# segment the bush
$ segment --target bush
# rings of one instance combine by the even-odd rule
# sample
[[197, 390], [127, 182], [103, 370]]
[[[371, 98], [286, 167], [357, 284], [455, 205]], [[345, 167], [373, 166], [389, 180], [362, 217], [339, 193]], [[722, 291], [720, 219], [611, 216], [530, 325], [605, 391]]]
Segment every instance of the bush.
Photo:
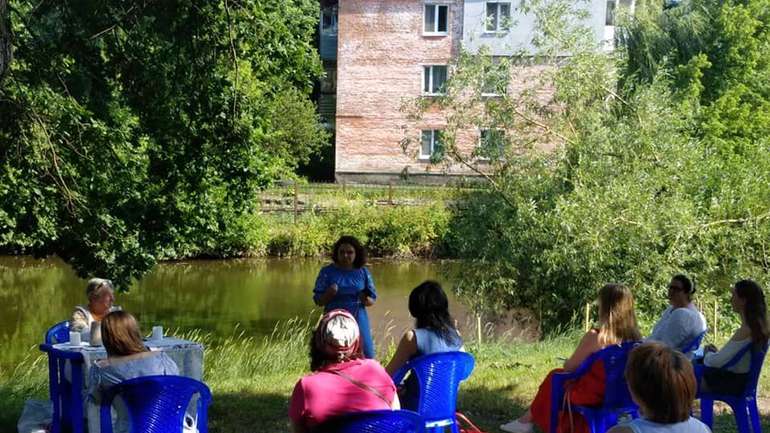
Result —
[[282, 257], [303, 256], [320, 256], [329, 254], [334, 242], [343, 235], [351, 235], [356, 237], [365, 245], [372, 256], [381, 257], [398, 257], [433, 256], [441, 252], [450, 217], [450, 212], [443, 203], [409, 207], [404, 206], [380, 207], [350, 201], [339, 208], [319, 215], [312, 214], [304, 215], [295, 223], [291, 217], [273, 215], [265, 218], [269, 227], [270, 237], [267, 250], [268, 254]]

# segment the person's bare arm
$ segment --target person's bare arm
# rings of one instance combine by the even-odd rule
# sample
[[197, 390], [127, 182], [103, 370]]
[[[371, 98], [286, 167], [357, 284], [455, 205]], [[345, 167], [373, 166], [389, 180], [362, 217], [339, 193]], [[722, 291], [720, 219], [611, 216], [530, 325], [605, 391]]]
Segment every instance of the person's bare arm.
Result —
[[599, 343], [598, 334], [595, 330], [591, 330], [585, 334], [579, 343], [574, 352], [564, 363], [564, 369], [570, 372], [575, 370], [593, 353], [601, 349]]
[[366, 294], [366, 291], [362, 291], [360, 297], [361, 301], [364, 306], [369, 307], [375, 304], [375, 299], [371, 297]]
[[616, 425], [606, 432], [609, 433], [633, 433], [632, 429], [626, 426]]
[[391, 407], [392, 410], [401, 410], [400, 401], [397, 393], [395, 393], [393, 399]]
[[333, 283], [328, 287], [322, 295], [315, 300], [316, 306], [324, 306], [330, 302], [336, 295], [338, 291], [338, 286]]
[[405, 333], [400, 341], [396, 351], [391, 360], [385, 368], [388, 374], [391, 376], [401, 368], [417, 351], [417, 346], [415, 334], [413, 330], [410, 330]]

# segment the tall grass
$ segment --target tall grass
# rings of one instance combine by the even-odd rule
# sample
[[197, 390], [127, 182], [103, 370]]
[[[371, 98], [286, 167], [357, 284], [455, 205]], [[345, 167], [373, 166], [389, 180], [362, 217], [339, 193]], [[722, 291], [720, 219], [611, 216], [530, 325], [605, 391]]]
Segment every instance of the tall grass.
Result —
[[[288, 432], [287, 413], [289, 396], [296, 381], [309, 371], [308, 343], [315, 320], [310, 317], [292, 319], [278, 323], [271, 334], [262, 338], [255, 338], [237, 326], [230, 335], [222, 338], [201, 330], [169, 333], [179, 337], [199, 342], [205, 345], [204, 380], [212, 390], [213, 402], [209, 418], [209, 428], [212, 433], [225, 433], [263, 431]], [[559, 358], [570, 356], [582, 332], [572, 329], [534, 343], [487, 341], [483, 343], [467, 342], [466, 349], [476, 358], [476, 366], [472, 375], [461, 387], [458, 407], [487, 431], [496, 431], [497, 425], [521, 414], [531, 401], [542, 379], [550, 369], [561, 366]], [[24, 402], [28, 398], [46, 399], [48, 387], [46, 358], [30, 347], [30, 354], [13, 369], [0, 371], [0, 432], [13, 432]], [[735, 432], [732, 415], [728, 413], [718, 417], [714, 432]], [[392, 337], [389, 343], [382, 344], [381, 363], [387, 363], [394, 349]], [[760, 384], [760, 401], [766, 401], [770, 390], [767, 375], [763, 375]]]

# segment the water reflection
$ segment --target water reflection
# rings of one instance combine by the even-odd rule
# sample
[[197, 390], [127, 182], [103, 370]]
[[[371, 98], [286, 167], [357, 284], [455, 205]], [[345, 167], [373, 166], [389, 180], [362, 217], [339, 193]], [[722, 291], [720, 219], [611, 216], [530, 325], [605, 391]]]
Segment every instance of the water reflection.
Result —
[[[128, 294], [118, 294], [116, 304], [135, 314], [148, 332], [152, 324], [160, 324], [167, 328], [200, 329], [219, 335], [231, 335], [237, 324], [249, 334], [264, 335], [271, 332], [277, 321], [294, 317], [308, 317], [313, 313], [312, 290], [318, 270], [327, 263], [316, 259], [245, 259], [222, 261], [197, 261], [166, 263], [158, 265], [155, 270], [135, 285]], [[68, 318], [74, 305], [85, 303], [85, 280], [79, 279], [69, 267], [57, 259], [38, 260], [27, 257], [0, 257], [0, 348], [0, 368], [9, 368], [25, 356], [35, 353], [46, 329], [54, 323]], [[407, 309], [407, 298], [411, 289], [426, 279], [436, 279], [449, 289], [446, 272], [457, 264], [422, 261], [372, 261], [370, 267], [379, 295], [377, 304], [370, 309], [371, 324], [378, 345], [386, 345], [412, 324]], [[450, 309], [462, 321], [465, 311], [452, 299], [450, 294]]]

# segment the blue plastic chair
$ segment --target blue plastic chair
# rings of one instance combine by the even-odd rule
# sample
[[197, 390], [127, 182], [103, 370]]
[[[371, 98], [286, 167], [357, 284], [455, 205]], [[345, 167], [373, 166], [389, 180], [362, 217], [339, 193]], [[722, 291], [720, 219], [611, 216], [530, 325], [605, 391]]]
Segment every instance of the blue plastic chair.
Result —
[[379, 410], [371, 411], [357, 412], [338, 417], [325, 423], [312, 431], [315, 433], [421, 433], [425, 432], [424, 420], [420, 415], [414, 412], [406, 410]]
[[[84, 432], [82, 392], [83, 388], [83, 358], [80, 353], [64, 351], [56, 349], [50, 344], [42, 344], [39, 349], [48, 354], [49, 376], [49, 395], [53, 406], [52, 433], [70, 432], [75, 433], [80, 433]], [[65, 370], [68, 362], [70, 366], [70, 381], [65, 377]]]
[[585, 418], [592, 433], [604, 433], [611, 427], [617, 424], [620, 416], [629, 415], [633, 418], [638, 418], [638, 406], [632, 401], [624, 375], [628, 353], [641, 342], [626, 342], [620, 345], [612, 345], [590, 355], [574, 372], [566, 373], [554, 373], [552, 383], [550, 433], [557, 433], [559, 415], [564, 397], [566, 382], [576, 380], [589, 372], [595, 361], [603, 361], [606, 379], [604, 399], [600, 406], [587, 406], [575, 405], [571, 406], [573, 413], [579, 413]]
[[[756, 398], [757, 386], [765, 356], [768, 350], [767, 346], [760, 350], [753, 350], [753, 344], [749, 344], [744, 348], [740, 350], [730, 361], [721, 368], [726, 369], [731, 367], [740, 361], [747, 352], [751, 351], [750, 369], [746, 387], [740, 395], [726, 395], [709, 392], [704, 392], [699, 389], [697, 398], [700, 398], [701, 414], [701, 421], [712, 428], [713, 424], [713, 402], [716, 400], [724, 402], [730, 406], [734, 413], [739, 433], [761, 433], [761, 427]], [[700, 385], [706, 366], [699, 364], [696, 368], [696, 376]]]
[[182, 376], [158, 375], [160, 376], [146, 376], [124, 381], [108, 389], [102, 397], [100, 409], [100, 417], [101, 433], [112, 433], [111, 405], [115, 397], [119, 395], [126, 404], [131, 426], [131, 433], [182, 433], [185, 414], [190, 402], [195, 394], [199, 395], [197, 402], [197, 428], [200, 433], [207, 433], [207, 413], [208, 407], [211, 402], [211, 392], [205, 384], [194, 379]]
[[459, 433], [455, 415], [459, 383], [469, 377], [474, 367], [475, 360], [470, 354], [463, 352], [446, 352], [421, 356], [409, 361], [393, 375], [394, 383], [400, 384], [409, 372], [416, 376], [419, 387], [419, 395], [416, 412], [422, 416], [425, 422], [426, 431], [443, 432], [445, 427], [450, 426], [453, 433]]
[[60, 343], [69, 342], [69, 332], [70, 328], [69, 321], [63, 321], [58, 323], [47, 330], [44, 341], [46, 345], [47, 344], [51, 345]]
[[687, 354], [687, 353], [697, 351], [700, 347], [705, 336], [708, 330], [704, 330], [703, 332], [698, 335], [693, 339], [689, 342], [685, 344], [679, 349], [682, 353]]

